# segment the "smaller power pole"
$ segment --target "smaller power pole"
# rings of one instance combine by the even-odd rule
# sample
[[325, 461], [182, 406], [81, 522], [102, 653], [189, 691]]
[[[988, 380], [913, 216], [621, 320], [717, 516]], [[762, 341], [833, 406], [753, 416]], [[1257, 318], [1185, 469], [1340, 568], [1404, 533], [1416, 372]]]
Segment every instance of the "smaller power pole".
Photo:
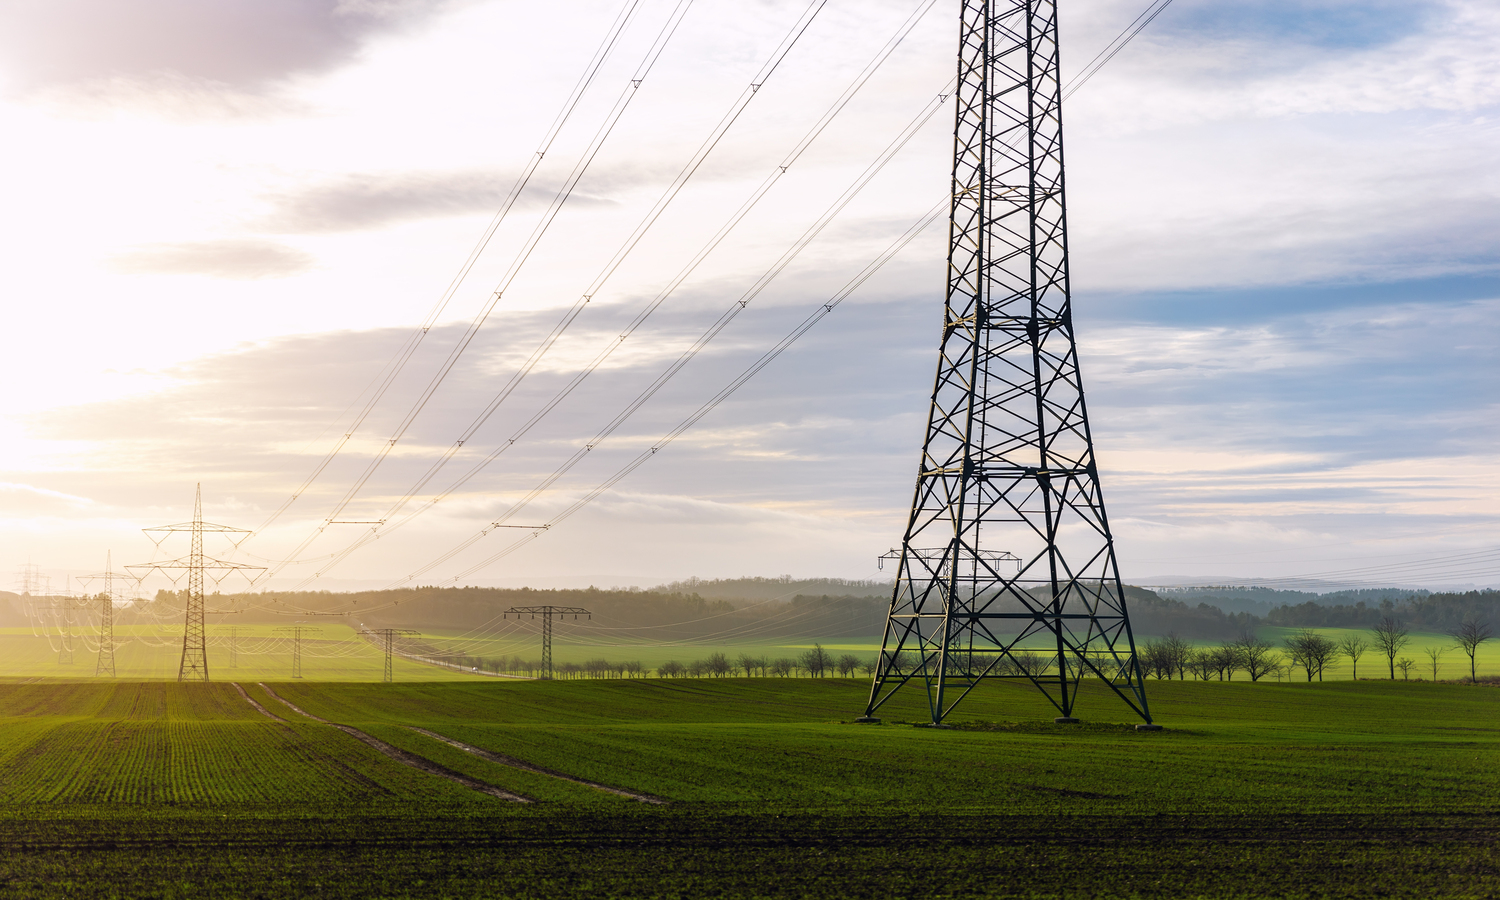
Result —
[[304, 633], [315, 634], [320, 632], [320, 628], [307, 626], [300, 623], [296, 625], [276, 627], [275, 633], [292, 635], [293, 643], [292, 678], [299, 679], [303, 678], [302, 669], [302, 652], [301, 641]]
[[534, 619], [539, 616], [543, 619], [542, 634], [542, 668], [541, 680], [551, 680], [553, 676], [552, 655], [552, 625], [554, 617], [572, 616], [575, 620], [580, 616], [591, 618], [591, 612], [581, 608], [545, 605], [541, 606], [512, 607], [503, 614], [503, 619], [512, 614], [529, 616]]
[[383, 682], [388, 683], [393, 682], [393, 641], [398, 636], [413, 636], [419, 634], [416, 630], [396, 628], [382, 628], [368, 632], [383, 640], [384, 659]]

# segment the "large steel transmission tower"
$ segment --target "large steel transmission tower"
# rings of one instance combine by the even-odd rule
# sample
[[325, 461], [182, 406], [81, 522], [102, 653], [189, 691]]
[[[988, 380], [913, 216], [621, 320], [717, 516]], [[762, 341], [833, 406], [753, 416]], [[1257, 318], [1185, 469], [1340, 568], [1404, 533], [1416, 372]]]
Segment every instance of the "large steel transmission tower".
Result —
[[1100, 487], [1076, 352], [1069, 290], [1056, 0], [962, 0], [948, 276], [939, 360], [911, 512], [901, 548], [882, 650], [865, 715], [868, 722], [894, 692], [912, 682], [924, 689], [933, 724], [938, 724], [984, 678], [1026, 679], [1039, 687], [1070, 722], [1081, 678], [1096, 677], [1151, 723]]
[[229, 535], [250, 535], [250, 530], [203, 522], [200, 484], [196, 491], [193, 518], [191, 522], [141, 529], [150, 536], [160, 533], [161, 539], [153, 537], [158, 543], [174, 533], [185, 532], [191, 536], [189, 556], [175, 560], [126, 566], [127, 571], [141, 570], [140, 578], [153, 570], [170, 570], [185, 571], [188, 577], [188, 585], [186, 593], [183, 648], [179, 672], [179, 681], [209, 681], [209, 675], [206, 645], [205, 604], [204, 590], [206, 573], [217, 573], [213, 577], [218, 580], [232, 572], [265, 571], [265, 567], [220, 560], [204, 555], [203, 536], [205, 532]]

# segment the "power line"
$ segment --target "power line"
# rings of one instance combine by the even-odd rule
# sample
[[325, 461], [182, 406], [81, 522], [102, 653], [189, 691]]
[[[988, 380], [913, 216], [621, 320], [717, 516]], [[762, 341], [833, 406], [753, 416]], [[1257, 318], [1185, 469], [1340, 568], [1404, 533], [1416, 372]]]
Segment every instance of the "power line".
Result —
[[[1097, 56], [1095, 58], [1080, 76], [1069, 87], [1069, 94], [1077, 90], [1105, 64], [1117, 54], [1125, 45], [1160, 13], [1171, 0], [1159, 0], [1155, 2], [1144, 12], [1118, 37]], [[640, 465], [660, 448], [660, 446], [654, 447], [648, 454], [645, 454], [628, 464], [626, 468], [617, 474], [604, 485], [589, 494], [581, 503], [591, 502], [591, 500], [604, 490], [606, 490], [619, 480], [627, 475]], [[778, 355], [791, 343], [785, 341], [783, 345], [778, 345], [779, 349], [775, 349], [767, 355], [769, 358], [764, 359], [764, 362], [752, 367], [753, 371], [748, 372], [742, 379], [736, 379], [737, 383], [727, 390], [731, 393], [737, 389], [740, 384], [743, 384], [743, 380], [748, 380], [749, 377], [753, 377], [754, 372], [758, 372], [760, 367], [769, 363], [770, 359], [774, 359]], [[450, 551], [450, 554], [445, 554], [444, 558], [451, 558], [457, 551], [465, 548], [489, 533], [493, 529], [485, 529], [478, 535], [468, 541], [461, 547], [456, 549], [456, 551]], [[523, 544], [528, 542], [538, 536], [540, 532], [538, 531], [516, 543], [516, 544], [494, 557], [491, 557], [490, 561], [508, 553]], [[810, 317], [810, 322], [806, 324], [806, 328], [810, 328], [818, 320], [832, 310], [833, 306], [842, 301], [842, 297], [839, 300], [831, 304], [821, 313], [815, 313], [813, 317]], [[575, 504], [575, 507], [571, 507], [562, 515], [553, 519], [553, 521], [548, 523], [549, 527], [572, 513], [577, 508], [581, 508], [580, 504]], [[924, 216], [914, 228], [919, 231], [932, 221], [929, 216]], [[378, 533], [361, 542], [357, 542], [347, 549], [351, 551], [359, 546], [363, 546], [363, 544], [380, 536]], [[716, 322], [714, 327], [711, 328], [712, 334], [716, 334], [723, 326], [729, 324], [721, 316], [722, 325]], [[387, 531], [386, 534], [393, 530], [401, 524], [403, 524], [422, 510], [417, 510]], [[408, 581], [431, 568], [430, 565], [420, 570], [397, 584]], [[442, 495], [432, 501], [434, 504], [439, 499], [457, 488], [460, 485], [456, 484]], [[687, 427], [691, 427], [691, 424], [696, 422], [700, 415], [695, 418], [690, 416], [691, 422], [686, 423], [681, 430], [685, 431]], [[791, 341], [795, 341], [806, 330], [804, 329], [795, 333], [795, 336], [789, 336]], [[726, 315], [728, 319], [732, 319], [737, 314], [737, 310], [731, 309]], [[670, 436], [667, 440], [660, 443], [663, 445], [676, 437], [682, 431], [678, 431]], [[471, 568], [458, 576], [455, 577], [456, 580], [475, 570]], [[774, 278], [775, 274], [779, 274], [780, 269], [773, 267], [774, 271], [770, 273], [770, 277]], [[876, 263], [876, 268], [883, 264], [888, 257], [884, 257]], [[639, 408], [638, 403], [624, 414], [627, 416], [634, 411], [634, 408]], [[717, 406], [718, 402], [722, 402], [722, 399], [727, 398], [727, 394], [717, 401], [712, 403], [713, 406]], [[472, 472], [458, 483], [461, 484], [474, 474]], [[607, 431], [611, 431], [619, 425], [612, 423], [613, 427], [607, 426]], [[697, 349], [701, 349], [701, 345], [696, 349], [690, 350], [691, 354], [696, 355]], [[587, 446], [583, 452], [593, 449], [593, 446]], [[572, 462], [564, 464], [566, 468], [571, 468]], [[651, 390], [652, 394], [659, 388], [659, 384], [656, 388]], [[504, 447], [503, 445], [495, 455], [499, 452], [503, 452]], [[706, 415], [708, 410], [703, 410], [701, 414]], [[743, 309], [745, 305], [741, 304], [738, 309]], [[910, 233], [913, 238], [915, 233]], [[339, 554], [341, 557], [347, 554]], [[784, 269], [784, 264], [780, 267]], [[903, 242], [900, 246], [904, 246]], [[754, 289], [757, 293], [758, 289]], [[555, 481], [554, 477], [551, 481]], [[677, 370], [680, 370], [680, 365]], [[401, 502], [406, 502], [406, 499]]]
[[529, 183], [536, 170], [609, 56], [640, 5], [640, 0], [628, 0], [603, 39], [536, 151], [530, 158], [482, 235], [431, 311], [369, 384], [339, 417], [348, 413], [365, 393], [374, 391], [344, 434], [297, 489], [255, 532], [262, 532], [277, 520], [320, 476], [343, 449], [392, 385], [466, 279], [480, 256]]
[[[817, 220], [714, 321], [705, 332], [589, 441], [498, 520], [440, 558], [416, 571], [398, 584], [405, 583], [460, 552], [506, 522], [539, 495], [543, 493], [618, 429], [724, 330], [831, 222], [915, 136], [945, 102], [948, 96], [947, 92], [934, 96], [924, 108]], [[387, 534], [406, 524], [469, 480], [510, 445], [506, 442], [445, 491], [386, 530]], [[894, 246], [899, 249], [932, 220], [925, 215], [914, 232], [910, 230]], [[819, 320], [848, 294], [843, 293], [834, 300], [819, 306], [822, 312], [813, 314]], [[861, 284], [875, 270], [867, 267], [848, 291]], [[890, 258], [883, 253], [873, 265], [876, 270]], [[367, 534], [366, 543], [379, 537], [380, 533]], [[363, 543], [350, 547], [351, 552]]]
[[[428, 504], [437, 503], [461, 487], [533, 429], [614, 354], [687, 279], [709, 254], [717, 248], [812, 144], [889, 57], [936, 1], [923, 0], [884, 46], [750, 196], [662, 290], [640, 310], [623, 331], [596, 354], [592, 360], [502, 443]], [[509, 396], [513, 390], [578, 313], [619, 262], [613, 262], [594, 280], [595, 287], [581, 298], [483, 412], [377, 523], [382, 526], [394, 518], [436, 476]], [[731, 109], [672, 186], [643, 221], [621, 251], [631, 247], [711, 151], [738, 113]], [[340, 552], [318, 559], [333, 559], [329, 565], [297, 585], [300, 589], [344, 560], [353, 551], [373, 540], [380, 528], [375, 528]], [[939, 94], [908, 127], [900, 146], [933, 114], [947, 94]], [[890, 160], [891, 150], [850, 190], [855, 194]], [[825, 218], [837, 212], [852, 198], [852, 194], [839, 200]], [[740, 110], [756, 92], [748, 89], [736, 104]], [[731, 309], [731, 319], [749, 302], [745, 299]], [[764, 75], [752, 84], [764, 85]], [[768, 276], [772, 278], [781, 270], [776, 269]], [[616, 260], [624, 259], [617, 250]], [[794, 247], [793, 256], [801, 251]]]
[[[317, 538], [336, 519], [373, 475], [423, 410], [450, 373], [552, 225], [634, 98], [641, 85], [663, 52], [693, 0], [680, 0], [671, 17], [664, 25], [591, 141], [561, 186], [493, 291], [405, 415], [362, 473], [339, 500], [323, 523], [288, 555], [293, 559]], [[820, 7], [827, 0], [815, 0]]]
[[[648, 461], [657, 453], [679, 437], [716, 408], [823, 319], [945, 212], [948, 203], [945, 197], [830, 299], [817, 307], [804, 321], [701, 406], [651, 446], [585, 495], [546, 523], [550, 528], [576, 513]], [[392, 586], [403, 584], [452, 558], [493, 531], [493, 524], [455, 548]], [[539, 530], [454, 576], [451, 581], [456, 582], [518, 549], [542, 534]], [[519, 504], [506, 514], [507, 516], [519, 510]], [[566, 464], [570, 469], [574, 460]]]
[[1119, 35], [1093, 58], [1078, 75], [1074, 77], [1062, 93], [1062, 99], [1066, 100], [1079, 90], [1106, 64], [1111, 60], [1137, 35], [1159, 15], [1173, 0], [1156, 0], [1142, 13]]

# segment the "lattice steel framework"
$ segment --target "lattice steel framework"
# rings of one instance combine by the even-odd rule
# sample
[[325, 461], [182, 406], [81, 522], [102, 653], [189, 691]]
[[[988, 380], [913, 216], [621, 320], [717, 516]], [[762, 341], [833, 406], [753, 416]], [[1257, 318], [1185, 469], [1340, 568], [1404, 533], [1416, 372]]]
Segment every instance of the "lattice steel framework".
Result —
[[77, 577], [87, 587], [97, 580], [103, 580], [103, 591], [92, 599], [99, 604], [99, 645], [96, 666], [96, 677], [115, 677], [114, 604], [117, 599], [114, 588], [114, 581], [118, 578], [129, 578], [130, 576], [112, 570], [112, 552], [107, 550], [106, 565], [104, 572]]
[[279, 626], [272, 630], [274, 634], [283, 635], [292, 635], [292, 679], [303, 679], [302, 652], [302, 641], [304, 634], [316, 635], [321, 633], [321, 628], [298, 624], [287, 626]]
[[201, 484], [196, 489], [193, 521], [185, 523], [142, 529], [149, 536], [161, 534], [161, 538], [153, 538], [157, 543], [174, 533], [185, 532], [190, 534], [190, 551], [188, 556], [177, 560], [139, 564], [125, 567], [129, 571], [140, 570], [139, 578], [153, 570], [185, 570], [188, 576], [183, 647], [179, 671], [179, 681], [209, 681], [209, 673], [206, 646], [204, 591], [206, 573], [213, 573], [216, 581], [233, 572], [265, 572], [265, 567], [232, 562], [206, 556], [203, 547], [204, 532], [249, 536], [250, 530], [209, 523], [202, 521]]
[[583, 608], [543, 605], [541, 606], [513, 607], [506, 611], [505, 617], [511, 614], [542, 618], [542, 641], [541, 680], [551, 680], [553, 676], [552, 647], [553, 617], [572, 616], [575, 620], [580, 616], [591, 618], [591, 612]]
[[912, 681], [924, 688], [932, 722], [938, 725], [983, 679], [1008, 678], [1032, 681], [1070, 721], [1081, 678], [1098, 677], [1150, 724], [1150, 717], [1097, 473], [1074, 337], [1069, 290], [1056, 0], [962, 0], [948, 278], [939, 360], [911, 512], [897, 560], [896, 583], [866, 714], [868, 720], [895, 692]]
[[415, 636], [420, 633], [412, 629], [391, 628], [381, 628], [370, 632], [382, 641], [384, 652], [383, 682], [388, 683], [393, 683], [393, 647], [395, 638], [399, 636]]

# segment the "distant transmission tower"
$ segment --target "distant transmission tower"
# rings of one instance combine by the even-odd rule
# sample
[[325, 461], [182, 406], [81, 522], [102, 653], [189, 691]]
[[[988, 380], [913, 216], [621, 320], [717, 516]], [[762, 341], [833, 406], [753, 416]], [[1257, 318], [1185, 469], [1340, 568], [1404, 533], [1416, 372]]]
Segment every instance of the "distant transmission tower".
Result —
[[138, 578], [154, 570], [186, 570], [188, 577], [183, 650], [179, 670], [179, 681], [209, 681], [209, 673], [206, 649], [206, 628], [204, 618], [204, 585], [206, 572], [221, 573], [216, 580], [236, 571], [265, 571], [265, 567], [254, 566], [206, 557], [203, 550], [203, 536], [204, 532], [249, 535], [249, 530], [202, 522], [201, 485], [196, 490], [192, 522], [142, 529], [150, 536], [161, 534], [161, 538], [151, 538], [159, 544], [173, 533], [182, 532], [191, 534], [190, 554], [186, 557], [170, 561], [146, 563], [126, 567], [127, 570], [141, 570]]
[[40, 566], [27, 562], [17, 572], [18, 583], [17, 581], [18, 592], [23, 595], [35, 597], [47, 593], [47, 579], [42, 575]]
[[319, 634], [322, 629], [299, 624], [288, 626], [279, 626], [274, 629], [274, 633], [292, 635], [293, 641], [292, 670], [292, 679], [299, 679], [303, 678], [302, 655], [302, 638], [304, 634]]
[[[1081, 678], [1092, 674], [1151, 723], [1100, 487], [1075, 346], [1068, 271], [1056, 0], [962, 0], [946, 309], [937, 370], [909, 522], [903, 537], [883, 645], [864, 719], [870, 721], [892, 694], [912, 681], [921, 686], [936, 725], [985, 678], [1025, 679], [1039, 687], [1070, 723]], [[1038, 666], [1030, 656], [1039, 649], [1050, 663]]]
[[534, 618], [539, 616], [543, 619], [542, 640], [541, 680], [551, 680], [553, 676], [552, 653], [552, 623], [554, 617], [572, 616], [575, 620], [580, 615], [591, 618], [591, 612], [581, 608], [545, 605], [541, 606], [512, 607], [503, 615], [507, 618], [509, 614], [525, 615]]
[[116, 677], [114, 629], [114, 603], [116, 599], [114, 588], [114, 579], [131, 577], [124, 573], [114, 572], [111, 564], [112, 553], [107, 551], [106, 566], [103, 572], [77, 577], [87, 586], [94, 581], [103, 580], [103, 591], [94, 598], [99, 605], [100, 624], [99, 629], [99, 647], [96, 665], [96, 676]]
[[398, 636], [413, 636], [419, 634], [416, 630], [395, 628], [380, 628], [369, 632], [382, 640], [384, 652], [384, 659], [383, 682], [388, 683], [393, 682], [393, 641]]

